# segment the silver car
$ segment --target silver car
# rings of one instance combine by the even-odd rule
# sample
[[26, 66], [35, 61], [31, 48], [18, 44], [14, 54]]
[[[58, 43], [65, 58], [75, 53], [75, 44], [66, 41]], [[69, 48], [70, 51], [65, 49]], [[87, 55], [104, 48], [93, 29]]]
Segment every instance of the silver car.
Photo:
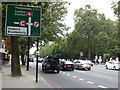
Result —
[[74, 68], [76, 69], [80, 69], [91, 70], [91, 64], [90, 66], [87, 60], [75, 60], [73, 61], [74, 63]]

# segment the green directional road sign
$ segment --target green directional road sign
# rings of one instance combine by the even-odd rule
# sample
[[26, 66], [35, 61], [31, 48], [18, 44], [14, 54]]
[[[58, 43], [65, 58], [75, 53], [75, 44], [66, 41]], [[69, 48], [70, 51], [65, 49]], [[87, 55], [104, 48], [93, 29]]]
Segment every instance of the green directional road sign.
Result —
[[8, 36], [35, 36], [39, 37], [40, 35], [40, 28], [41, 24], [40, 26], [41, 22], [40, 23], [41, 19], [41, 12], [42, 12], [40, 7], [23, 6], [15, 5], [7, 5], [7, 9], [6, 22], [6, 30], [5, 34]]

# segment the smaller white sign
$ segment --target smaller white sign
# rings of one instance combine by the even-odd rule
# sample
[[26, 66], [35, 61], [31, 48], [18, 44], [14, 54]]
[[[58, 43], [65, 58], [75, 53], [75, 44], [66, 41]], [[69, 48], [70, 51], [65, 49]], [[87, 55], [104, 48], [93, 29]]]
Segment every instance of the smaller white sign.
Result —
[[80, 52], [80, 56], [83, 56], [83, 52]]
[[25, 27], [19, 27], [7, 26], [7, 34], [20, 35], [27, 35], [27, 28]]

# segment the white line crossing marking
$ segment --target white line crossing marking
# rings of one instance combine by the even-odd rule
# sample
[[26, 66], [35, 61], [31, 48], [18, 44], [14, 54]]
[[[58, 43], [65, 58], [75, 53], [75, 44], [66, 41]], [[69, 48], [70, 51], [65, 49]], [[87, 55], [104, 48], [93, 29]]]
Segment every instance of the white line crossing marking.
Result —
[[73, 76], [73, 78], [77, 78], [77, 76]]
[[92, 84], [94, 84], [94, 82], [88, 81], [87, 82], [87, 83]]
[[83, 81], [85, 79], [79, 78], [79, 80]]
[[100, 85], [98, 85], [98, 87], [103, 88], [107, 88], [107, 87]]
[[75, 70], [73, 71], [85, 73], [87, 72], [79, 70]]
[[70, 76], [70, 74], [66, 74], [69, 76]]

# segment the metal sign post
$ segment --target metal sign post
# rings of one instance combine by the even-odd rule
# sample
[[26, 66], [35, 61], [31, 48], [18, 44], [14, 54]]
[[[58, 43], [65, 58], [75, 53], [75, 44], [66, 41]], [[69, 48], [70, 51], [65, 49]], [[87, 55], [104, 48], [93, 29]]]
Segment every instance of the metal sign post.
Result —
[[27, 71], [29, 71], [29, 55], [30, 43], [30, 37], [28, 37], [28, 47], [27, 60]]
[[37, 51], [36, 56], [36, 82], [38, 82], [38, 58], [39, 52], [38, 54], [39, 51], [38, 50], [39, 38], [37, 38], [37, 49], [36, 53]]

